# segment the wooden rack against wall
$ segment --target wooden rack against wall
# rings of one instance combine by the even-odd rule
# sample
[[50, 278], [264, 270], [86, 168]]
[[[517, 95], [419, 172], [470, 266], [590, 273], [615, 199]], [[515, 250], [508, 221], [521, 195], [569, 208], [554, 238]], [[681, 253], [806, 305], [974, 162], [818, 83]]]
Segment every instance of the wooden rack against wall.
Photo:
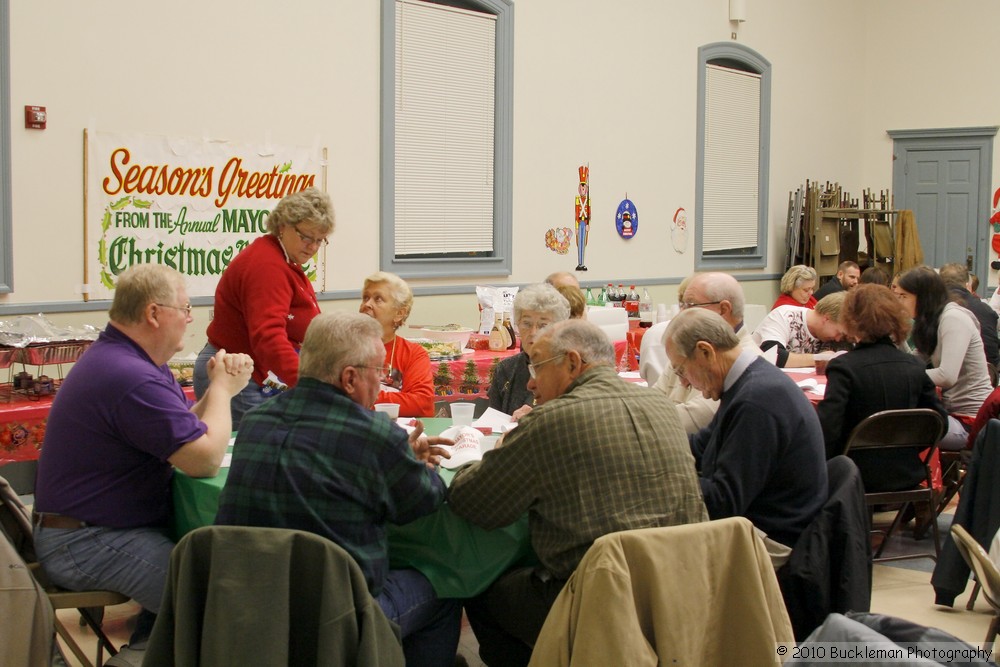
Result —
[[[869, 188], [863, 192], [862, 206], [837, 184], [828, 182], [823, 187], [807, 180], [805, 186], [789, 194], [789, 211], [786, 247], [785, 270], [795, 264], [806, 264], [815, 268], [820, 277], [835, 275], [839, 264], [850, 259], [863, 267], [876, 264], [885, 268], [891, 275], [894, 252], [894, 223], [898, 211], [892, 210], [892, 199], [888, 190], [880, 191], [876, 197]], [[859, 251], [862, 222], [867, 252]]]

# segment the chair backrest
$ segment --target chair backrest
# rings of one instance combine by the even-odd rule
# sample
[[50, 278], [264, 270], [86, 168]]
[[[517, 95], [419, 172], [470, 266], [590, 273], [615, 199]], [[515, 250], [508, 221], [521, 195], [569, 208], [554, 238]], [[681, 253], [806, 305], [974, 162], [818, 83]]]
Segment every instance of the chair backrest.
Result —
[[0, 623], [5, 635], [4, 657], [0, 657], [1, 664], [48, 664], [52, 656], [54, 613], [46, 594], [27, 565], [35, 561], [29, 512], [5, 478], [0, 477], [0, 537], [0, 617]]
[[165, 591], [143, 664], [149, 667], [183, 664], [263, 664], [316, 665], [403, 665], [402, 647], [390, 622], [369, 592], [360, 567], [344, 549], [319, 535], [291, 529], [232, 526], [204, 526], [185, 535], [173, 549]]
[[600, 327], [612, 342], [621, 340], [625, 340], [628, 329], [628, 319], [627, 314], [624, 308], [589, 307], [586, 313], [586, 319], [590, 322]]
[[794, 642], [792, 630], [768, 553], [751, 522], [741, 516], [670, 527], [631, 530], [608, 534], [595, 540], [554, 602], [533, 649], [530, 667], [571, 664], [604, 665], [630, 664], [699, 665], [762, 664], [773, 658], [775, 644]]
[[14, 546], [27, 565], [36, 562], [30, 514], [15, 491], [4, 477], [0, 477], [0, 529]]
[[797, 641], [801, 641], [831, 613], [843, 613], [849, 611], [866, 611], [870, 608], [871, 596], [872, 555], [869, 539], [869, 519], [866, 507], [864, 488], [857, 465], [848, 457], [841, 455], [827, 461], [829, 496], [823, 507], [797, 541], [787, 564], [778, 571], [778, 579]]
[[879, 411], [862, 420], [852, 431], [845, 446], [845, 454], [852, 450], [887, 447], [912, 447], [927, 448], [935, 446], [944, 435], [946, 426], [944, 418], [935, 410], [922, 408]]
[[664, 345], [664, 335], [670, 320], [657, 323], [645, 331], [640, 345], [639, 364], [639, 372], [641, 377], [651, 386], [655, 384], [669, 362]]
[[960, 554], [972, 570], [991, 606], [996, 610], [1000, 610], [1000, 571], [991, 559], [986, 551], [964, 527], [958, 524], [953, 524], [951, 528], [951, 534]]
[[754, 331], [770, 310], [770, 308], [761, 304], [744, 304], [744, 326], [750, 332]]

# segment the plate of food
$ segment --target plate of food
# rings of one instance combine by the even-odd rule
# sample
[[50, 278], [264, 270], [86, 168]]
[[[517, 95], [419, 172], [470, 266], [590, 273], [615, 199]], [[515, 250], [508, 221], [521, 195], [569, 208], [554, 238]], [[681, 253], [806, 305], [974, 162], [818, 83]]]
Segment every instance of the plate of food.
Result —
[[419, 345], [425, 349], [430, 357], [431, 361], [444, 361], [457, 359], [462, 356], [462, 350], [456, 342], [443, 341], [439, 341], [426, 338], [415, 338], [408, 340]]

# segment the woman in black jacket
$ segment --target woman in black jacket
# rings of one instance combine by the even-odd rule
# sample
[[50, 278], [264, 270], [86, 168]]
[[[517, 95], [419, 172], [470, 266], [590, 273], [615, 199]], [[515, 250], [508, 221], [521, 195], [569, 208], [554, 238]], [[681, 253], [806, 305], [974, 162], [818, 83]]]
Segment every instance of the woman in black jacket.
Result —
[[[824, 400], [818, 405], [818, 414], [822, 425], [828, 458], [841, 454], [854, 427], [871, 414], [888, 409], [931, 408], [948, 417], [923, 364], [914, 356], [896, 348], [905, 340], [910, 328], [908, 314], [890, 289], [880, 285], [862, 284], [850, 291], [842, 307], [841, 320], [849, 339], [857, 343], [854, 350], [831, 360], [827, 367], [827, 384]], [[903, 449], [895, 452], [877, 451], [848, 452], [858, 465], [867, 492], [889, 491], [912, 488], [924, 478], [923, 465], [914, 449]]]

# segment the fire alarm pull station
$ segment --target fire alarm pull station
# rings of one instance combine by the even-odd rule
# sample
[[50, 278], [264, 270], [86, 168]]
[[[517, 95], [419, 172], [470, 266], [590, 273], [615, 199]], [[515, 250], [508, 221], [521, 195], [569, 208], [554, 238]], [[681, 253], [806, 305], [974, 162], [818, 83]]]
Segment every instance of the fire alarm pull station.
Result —
[[45, 129], [47, 120], [46, 107], [41, 106], [25, 105], [25, 129]]

